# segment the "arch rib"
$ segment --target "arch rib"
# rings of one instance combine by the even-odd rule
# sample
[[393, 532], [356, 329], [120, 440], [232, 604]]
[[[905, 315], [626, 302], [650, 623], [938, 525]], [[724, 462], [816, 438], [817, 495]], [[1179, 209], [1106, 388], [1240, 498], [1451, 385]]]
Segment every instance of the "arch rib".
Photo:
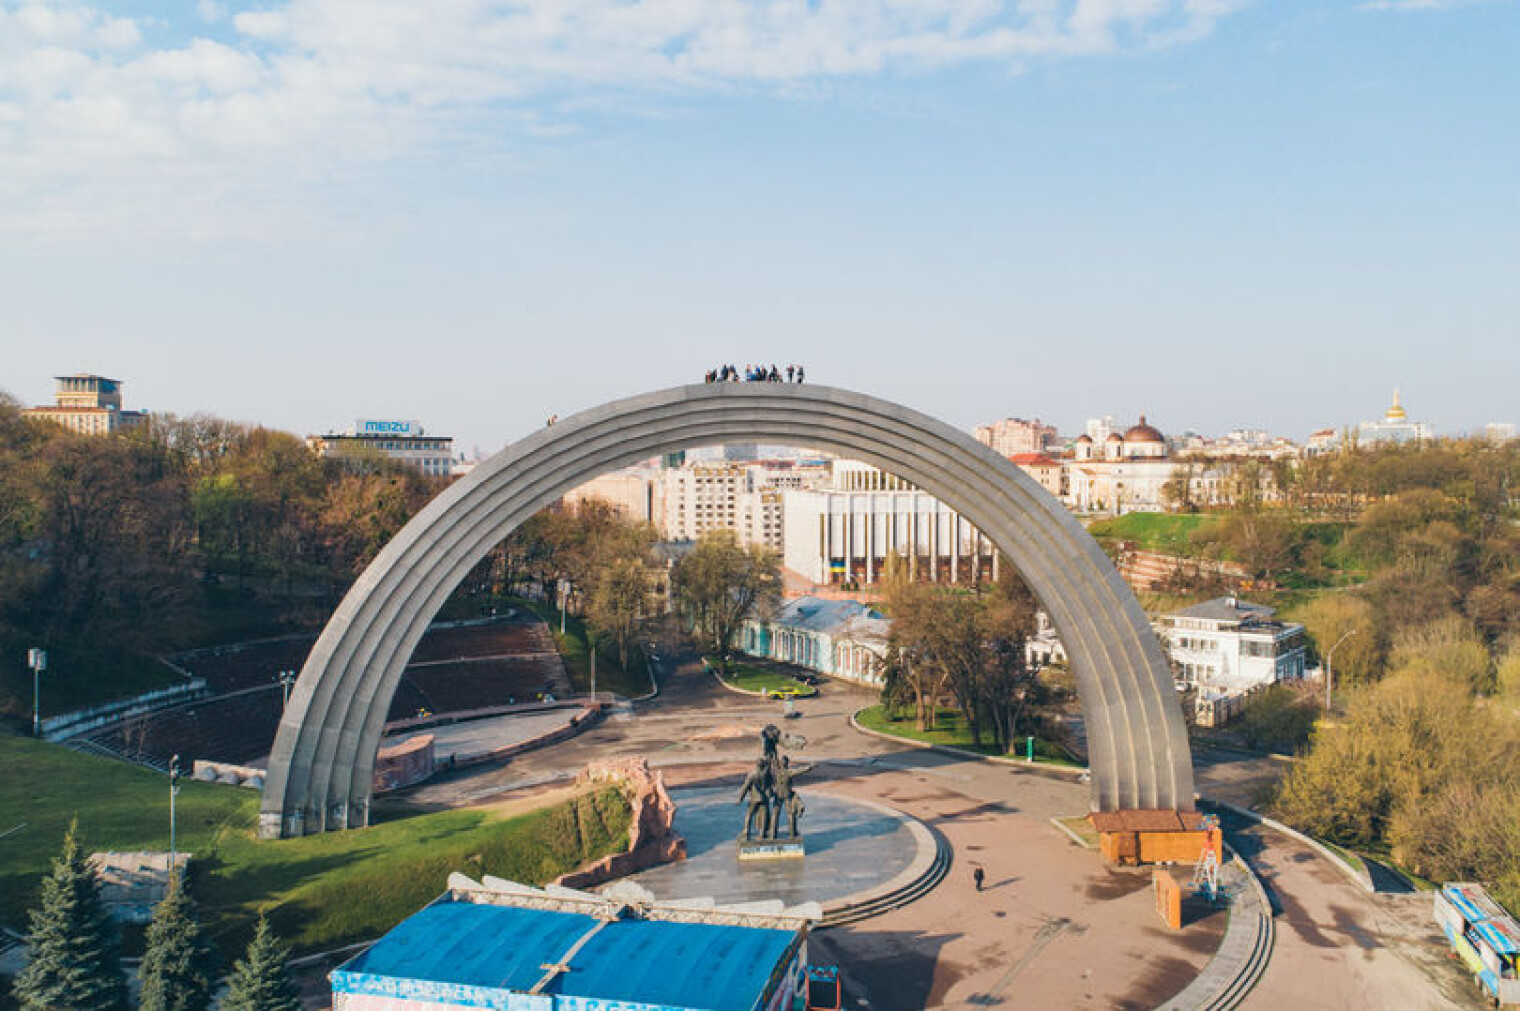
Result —
[[912, 481], [969, 520], [1005, 553], [1046, 608], [1069, 653], [1088, 729], [1093, 809], [1193, 808], [1191, 758], [1169, 671], [1139, 603], [1091, 537], [1055, 500], [1010, 462], [943, 423], [905, 407], [842, 389], [785, 384], [716, 384], [673, 388], [592, 408], [509, 446], [434, 499], [387, 545], [351, 588], [314, 647], [291, 696], [273, 749], [261, 816], [261, 835], [292, 835], [368, 824], [373, 768], [388, 708], [408, 658], [448, 593], [493, 546], [539, 509], [598, 474], [674, 449], [747, 441], [813, 446], [876, 465]]

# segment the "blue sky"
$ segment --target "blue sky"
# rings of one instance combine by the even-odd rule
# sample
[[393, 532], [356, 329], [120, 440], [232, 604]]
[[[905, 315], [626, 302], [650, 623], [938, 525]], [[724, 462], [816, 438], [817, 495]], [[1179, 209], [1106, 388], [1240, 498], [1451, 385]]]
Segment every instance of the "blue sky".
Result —
[[92, 6], [0, 2], [0, 293], [5, 351], [0, 387], [30, 403], [49, 398], [52, 374], [90, 369], [124, 378], [132, 405], [183, 414], [205, 411], [307, 433], [343, 427], [357, 417], [410, 418], [488, 452], [560, 413], [695, 378], [718, 361], [805, 362], [811, 379], [895, 398], [965, 426], [1007, 415], [1040, 416], [1072, 431], [1089, 415], [1145, 413], [1165, 430], [1264, 426], [1290, 436], [1379, 414], [1397, 385], [1412, 415], [1449, 432], [1520, 418], [1514, 380], [1520, 358], [1520, 6], [1511, 0], [1364, 4], [1182, 0], [855, 0], [854, 4], [569, 0], [409, 2], [343, 0]]

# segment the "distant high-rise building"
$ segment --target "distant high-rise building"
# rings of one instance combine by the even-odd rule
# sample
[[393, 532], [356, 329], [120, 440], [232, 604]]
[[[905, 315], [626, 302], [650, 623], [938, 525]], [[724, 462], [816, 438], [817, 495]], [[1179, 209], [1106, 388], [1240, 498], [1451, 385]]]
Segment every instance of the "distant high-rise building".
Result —
[[1005, 418], [988, 425], [978, 426], [973, 433], [975, 438], [1001, 455], [1007, 457], [1032, 453], [1037, 454], [1046, 452], [1058, 442], [1058, 431], [1052, 426], [1044, 424], [1037, 419]]
[[1511, 423], [1490, 422], [1485, 429], [1485, 437], [1488, 441], [1498, 443], [1513, 441], [1516, 437], [1516, 425]]
[[655, 476], [660, 472], [639, 468], [633, 468], [601, 475], [565, 494], [562, 501], [572, 506], [593, 499], [608, 503], [621, 515], [633, 521], [643, 523], [657, 523], [661, 517], [663, 484]]
[[449, 477], [453, 472], [452, 438], [427, 434], [419, 422], [413, 421], [383, 420], [360, 420], [347, 432], [308, 437], [307, 445], [320, 456], [352, 457], [375, 453], [410, 466], [429, 476]]
[[123, 410], [120, 380], [92, 374], [55, 377], [57, 385], [54, 405], [32, 407], [21, 412], [27, 417], [54, 422], [81, 434], [98, 435], [109, 434], [136, 426], [146, 420], [147, 412]]
[[1090, 418], [1085, 422], [1084, 433], [1091, 442], [1098, 445], [1104, 445], [1109, 435], [1118, 433], [1118, 429], [1114, 415], [1095, 418]]

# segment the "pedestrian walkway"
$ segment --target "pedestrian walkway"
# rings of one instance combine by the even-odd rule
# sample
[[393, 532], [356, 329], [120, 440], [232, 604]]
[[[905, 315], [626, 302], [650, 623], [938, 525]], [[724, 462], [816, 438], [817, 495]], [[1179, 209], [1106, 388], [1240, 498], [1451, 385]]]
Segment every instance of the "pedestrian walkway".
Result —
[[578, 717], [583, 717], [587, 710], [573, 707], [511, 714], [452, 724], [441, 724], [429, 728], [388, 737], [384, 746], [398, 744], [422, 731], [433, 735], [435, 760], [439, 768], [455, 765], [465, 765], [571, 727]]
[[1239, 858], [1223, 867], [1221, 878], [1224, 892], [1229, 898], [1228, 924], [1218, 950], [1205, 968], [1189, 986], [1163, 1005], [1161, 1011], [1195, 1011], [1234, 1008], [1245, 998], [1265, 970], [1273, 948], [1274, 928], [1271, 909], [1264, 892]]

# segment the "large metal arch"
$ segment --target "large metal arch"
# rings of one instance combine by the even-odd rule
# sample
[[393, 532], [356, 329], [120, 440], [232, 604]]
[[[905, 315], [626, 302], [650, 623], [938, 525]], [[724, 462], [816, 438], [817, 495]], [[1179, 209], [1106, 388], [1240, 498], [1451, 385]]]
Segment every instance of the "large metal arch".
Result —
[[1093, 809], [1193, 808], [1192, 767], [1185, 729], [1166, 660], [1138, 602], [1103, 551], [1059, 503], [1009, 461], [944, 423], [911, 409], [862, 394], [815, 385], [718, 383], [687, 386], [627, 398], [579, 413], [513, 443], [437, 496], [392, 539], [349, 590], [307, 658], [281, 722], [270, 760], [259, 829], [268, 838], [367, 825], [374, 764], [387, 711], [406, 663], [445, 598], [489, 549], [541, 508], [598, 474], [671, 450], [736, 442], [761, 442], [818, 448], [879, 466], [923, 488], [965, 517], [995, 543], [1022, 575], [1050, 615], [1070, 658], [1087, 727]]

